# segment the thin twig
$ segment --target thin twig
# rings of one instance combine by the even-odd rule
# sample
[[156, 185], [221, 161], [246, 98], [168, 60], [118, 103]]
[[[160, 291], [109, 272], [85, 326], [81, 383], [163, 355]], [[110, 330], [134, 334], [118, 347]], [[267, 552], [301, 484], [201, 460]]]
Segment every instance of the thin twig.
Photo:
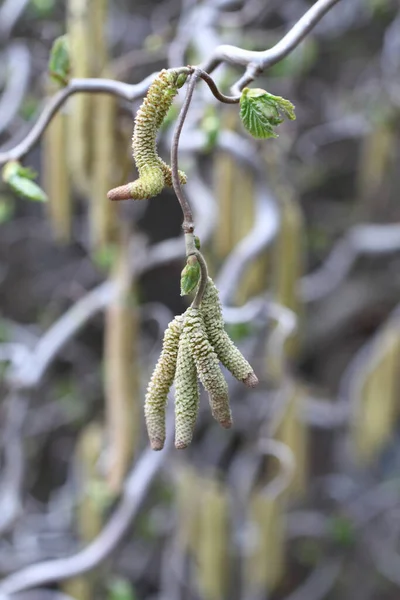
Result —
[[200, 74], [196, 69], [190, 77], [190, 80], [188, 84], [186, 96], [177, 120], [172, 142], [171, 151], [171, 158], [172, 180], [174, 190], [182, 209], [184, 219], [183, 221], [182, 228], [185, 233], [193, 233], [194, 227], [193, 214], [189, 202], [185, 196], [180, 182], [178, 170], [178, 153], [179, 141], [182, 130], [188, 111], [193, 94], [195, 86], [199, 78]]
[[318, 0], [274, 47], [264, 51], [252, 51], [228, 45], [222, 45], [217, 48], [208, 61], [200, 66], [209, 73], [224, 61], [236, 65], [242, 65], [247, 67], [245, 75], [236, 82], [232, 88], [232, 93], [237, 96], [244, 87], [250, 83], [266, 69], [280, 61], [293, 51], [322, 18], [339, 0]]
[[[155, 453], [150, 450], [146, 450], [139, 459], [127, 479], [121, 501], [102, 531], [94, 541], [81, 551], [70, 557], [47, 561], [25, 568], [7, 577], [0, 582], [0, 595], [15, 594], [31, 588], [74, 577], [91, 570], [107, 558], [119, 544], [131, 525], [141, 506], [155, 477], [167, 457], [171, 444], [167, 442], [164, 451]], [[167, 426], [169, 433], [166, 438], [172, 441], [172, 420], [168, 419]]]
[[215, 98], [217, 98], [220, 102], [230, 104], [236, 104], [240, 102], [240, 95], [236, 96], [227, 96], [222, 93], [218, 88], [214, 80], [208, 73], [201, 69], [198, 69], [199, 76], [206, 82], [209, 87]]
[[[246, 73], [232, 86], [232, 92], [235, 97], [239, 96], [243, 88], [254, 80], [262, 71], [283, 59], [290, 54], [320, 20], [326, 12], [332, 8], [339, 0], [318, 0], [277, 44], [268, 50], [261, 52], [247, 50], [233, 46], [223, 45], [217, 47], [208, 60], [197, 68], [209, 74], [223, 62], [247, 67]], [[15, 147], [0, 153], [0, 165], [12, 160], [19, 160], [33, 147], [45, 130], [54, 115], [71, 95], [81, 92], [92, 93], [108, 93], [130, 101], [143, 96], [157, 74], [152, 74], [139, 83], [132, 85], [116, 81], [104, 79], [81, 79], [71, 80], [67, 87], [61, 90], [48, 103], [27, 137]]]

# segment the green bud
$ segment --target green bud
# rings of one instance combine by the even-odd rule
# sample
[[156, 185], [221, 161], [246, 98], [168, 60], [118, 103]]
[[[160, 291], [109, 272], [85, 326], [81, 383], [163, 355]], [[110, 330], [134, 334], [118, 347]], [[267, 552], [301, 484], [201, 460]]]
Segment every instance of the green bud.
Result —
[[179, 74], [176, 81], [176, 85], [177, 89], [180, 89], [186, 82], [188, 77], [188, 73], [181, 72], [183, 73], [179, 73]]
[[201, 247], [201, 243], [200, 240], [198, 236], [194, 236], [194, 241], [196, 249], [200, 251]]
[[181, 296], [189, 294], [196, 288], [200, 280], [201, 274], [201, 270], [200, 265], [196, 256], [194, 255], [188, 257], [186, 265], [182, 271], [181, 276]]
[[51, 78], [60, 84], [64, 86], [68, 85], [71, 67], [68, 36], [64, 35], [55, 40], [52, 47], [49, 60], [48, 69]]

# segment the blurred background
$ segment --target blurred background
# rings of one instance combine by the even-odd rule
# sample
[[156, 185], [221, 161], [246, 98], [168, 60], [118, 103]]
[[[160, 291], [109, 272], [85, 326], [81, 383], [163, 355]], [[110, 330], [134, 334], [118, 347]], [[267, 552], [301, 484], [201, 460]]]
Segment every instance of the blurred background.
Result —
[[[185, 262], [180, 207], [171, 189], [147, 202], [110, 203], [106, 191], [135, 178], [130, 148], [134, 115], [143, 98], [130, 102], [105, 94], [79, 94], [69, 99], [22, 162], [39, 173], [38, 181], [50, 199], [44, 204], [21, 199], [0, 182], [0, 549], [1, 595], [28, 599], [185, 600], [396, 600], [400, 584], [400, 440], [399, 429], [400, 293], [399, 122], [400, 92], [400, 11], [396, 0], [340, 0], [293, 53], [260, 76], [253, 85], [293, 101], [298, 119], [279, 126], [279, 139], [252, 140], [240, 124], [238, 105], [219, 104], [202, 81], [198, 84], [181, 139], [180, 164], [189, 177], [185, 190], [195, 212], [197, 230], [212, 276], [220, 288], [227, 330], [253, 365], [261, 384], [250, 392], [228, 376], [235, 427], [225, 432], [213, 421], [204, 396], [193, 443], [187, 451], [150, 452], [143, 419], [144, 391], [158, 356], [165, 327], [190, 301], [179, 296], [180, 273]], [[0, 159], [25, 138], [58, 86], [46, 74], [53, 39], [65, 33], [69, 35], [73, 78], [105, 77], [133, 84], [163, 68], [202, 63], [220, 43], [256, 50], [272, 47], [313, 3], [306, 0], [136, 0], [3, 0], [0, 4]], [[184, 94], [179, 94], [161, 130], [160, 153], [168, 161], [174, 123]], [[226, 93], [243, 71], [225, 64], [212, 75]]]

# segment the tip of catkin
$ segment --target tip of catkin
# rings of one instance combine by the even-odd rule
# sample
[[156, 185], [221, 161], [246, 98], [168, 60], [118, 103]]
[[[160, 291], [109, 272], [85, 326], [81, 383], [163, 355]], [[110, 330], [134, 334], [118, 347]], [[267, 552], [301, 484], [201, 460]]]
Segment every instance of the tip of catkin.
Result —
[[175, 440], [175, 448], [180, 450], [182, 449], [186, 449], [188, 447], [188, 443], [181, 441], [177, 440], [176, 442]]
[[159, 451], [163, 449], [164, 445], [164, 440], [162, 440], [158, 438], [154, 438], [150, 440], [150, 442], [152, 450], [157, 451]]
[[257, 377], [254, 372], [251, 372], [243, 381], [244, 384], [249, 387], [252, 388], [256, 387], [258, 385], [259, 381]]
[[224, 421], [220, 421], [220, 425], [225, 429], [230, 429], [232, 427], [233, 423], [232, 419], [228, 419]]
[[114, 201], [118, 201], [123, 200], [132, 199], [132, 195], [131, 188], [132, 184], [128, 182], [128, 184], [114, 188], [109, 191], [108, 190], [107, 197], [108, 199]]

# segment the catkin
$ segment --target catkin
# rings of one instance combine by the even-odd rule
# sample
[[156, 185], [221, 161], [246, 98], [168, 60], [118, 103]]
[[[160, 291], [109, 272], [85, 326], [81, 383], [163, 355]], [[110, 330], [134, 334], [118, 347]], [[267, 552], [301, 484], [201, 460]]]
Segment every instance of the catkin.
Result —
[[[136, 115], [132, 144], [133, 157], [139, 173], [139, 178], [135, 181], [108, 191], [108, 198], [112, 200], [135, 199], [148, 199], [159, 194], [165, 185], [172, 186], [172, 179], [171, 168], [158, 156], [156, 140], [157, 132], [166, 116], [174, 98], [185, 81], [185, 74], [177, 70], [162, 70], [150, 87], [144, 100]], [[186, 175], [179, 170], [180, 183], [186, 183]]]
[[175, 378], [175, 446], [179, 449], [185, 448], [191, 443], [199, 406], [199, 394], [198, 377], [209, 395], [209, 401], [213, 417], [223, 428], [230, 428], [232, 424], [232, 416], [229, 403], [228, 386], [220, 367], [220, 359], [237, 378], [253, 388], [258, 382], [257, 378], [249, 364], [234, 345], [224, 330], [221, 307], [218, 296], [218, 291], [210, 278], [200, 309], [190, 306], [183, 315], [174, 319], [169, 325], [165, 334], [162, 352], [154, 371], [148, 387], [145, 404], [145, 417], [151, 445], [154, 450], [162, 450], [165, 439], [165, 412], [168, 392]]
[[168, 392], [174, 380], [177, 362], [179, 341], [182, 329], [183, 320], [182, 316], [178, 316], [169, 324], [164, 336], [162, 352], [154, 370], [148, 386], [145, 401], [145, 416], [147, 428], [151, 446], [155, 450], [162, 450], [165, 440], [165, 412]]
[[184, 333], [189, 337], [189, 345], [190, 351], [194, 359], [199, 377], [203, 385], [209, 394], [209, 399], [213, 417], [225, 428], [231, 427], [232, 423], [232, 419], [228, 395], [228, 387], [224, 377], [220, 369], [218, 357], [208, 339], [204, 322], [199, 309], [191, 307], [185, 313]]
[[232, 374], [237, 379], [250, 387], [254, 387], [258, 384], [258, 380], [251, 366], [238, 349], [225, 331], [218, 291], [212, 279], [208, 277], [208, 281], [201, 305], [201, 314], [203, 318], [206, 329], [207, 335], [220, 361]]
[[175, 387], [176, 388], [175, 399], [175, 447], [178, 449], [185, 449], [191, 442], [198, 412], [199, 400], [199, 392], [196, 365], [190, 351], [190, 332], [185, 326], [180, 340], [177, 363]]

